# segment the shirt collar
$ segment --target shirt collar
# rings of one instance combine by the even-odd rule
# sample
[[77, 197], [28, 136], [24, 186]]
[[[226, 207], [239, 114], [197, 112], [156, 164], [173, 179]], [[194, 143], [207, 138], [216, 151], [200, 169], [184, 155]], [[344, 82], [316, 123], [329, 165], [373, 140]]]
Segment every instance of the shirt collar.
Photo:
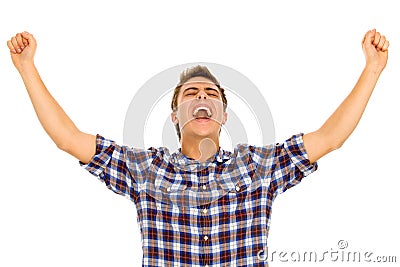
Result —
[[181, 169], [188, 170], [195, 170], [193, 169], [199, 167], [203, 166], [207, 166], [211, 163], [216, 163], [214, 162], [223, 163], [227, 161], [232, 158], [232, 153], [229, 151], [223, 150], [220, 146], [218, 150], [213, 156], [212, 156], [204, 162], [200, 162], [185, 155], [181, 152], [181, 148], [177, 149], [174, 153], [171, 154], [171, 162], [177, 167]]

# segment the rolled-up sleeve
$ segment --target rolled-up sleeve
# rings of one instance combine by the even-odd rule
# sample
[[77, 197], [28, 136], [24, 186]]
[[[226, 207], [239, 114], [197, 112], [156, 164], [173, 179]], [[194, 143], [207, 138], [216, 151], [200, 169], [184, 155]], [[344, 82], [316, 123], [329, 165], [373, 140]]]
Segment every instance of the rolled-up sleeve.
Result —
[[302, 179], [316, 170], [317, 170], [318, 166], [316, 162], [311, 164], [304, 146], [303, 137], [303, 133], [300, 133], [293, 136], [282, 143], [273, 144], [260, 147], [251, 147], [252, 155], [252, 160], [255, 162], [257, 173], [262, 177], [269, 180], [270, 192], [277, 194], [284, 192], [299, 183]]
[[271, 183], [277, 191], [277, 193], [281, 193], [294, 186], [300, 182], [303, 178], [315, 171], [318, 167], [317, 162], [311, 164], [304, 146], [303, 137], [303, 133], [299, 133], [301, 134], [294, 135], [283, 143], [275, 145], [274, 166], [274, 171], [272, 175], [272, 179]]
[[145, 175], [147, 168], [148, 157], [150, 157], [152, 152], [141, 149], [136, 149], [118, 145], [113, 141], [105, 138], [100, 135], [96, 135], [96, 152], [90, 161], [86, 164], [79, 162], [79, 164], [92, 174], [98, 177], [109, 189], [118, 194], [124, 196], [133, 201], [136, 201], [138, 194], [138, 189], [137, 182], [138, 176]]

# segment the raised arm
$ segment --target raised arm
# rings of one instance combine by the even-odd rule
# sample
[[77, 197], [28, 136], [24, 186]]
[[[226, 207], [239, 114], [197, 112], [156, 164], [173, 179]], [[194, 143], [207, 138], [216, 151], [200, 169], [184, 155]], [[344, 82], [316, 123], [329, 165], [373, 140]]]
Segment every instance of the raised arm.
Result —
[[354, 88], [332, 115], [329, 118], [318, 130], [304, 135], [304, 144], [310, 161], [314, 162], [326, 154], [335, 149], [340, 148], [356, 127], [364, 111], [380, 75], [387, 63], [389, 42], [386, 38], [374, 29], [366, 33], [362, 42], [362, 46], [366, 60], [366, 65]]
[[79, 130], [52, 96], [45, 86], [34, 64], [34, 56], [37, 44], [33, 35], [26, 32], [16, 34], [7, 43], [10, 50], [11, 57], [14, 65], [19, 72], [22, 78], [35, 111], [40, 122], [47, 133], [58, 147], [62, 150], [67, 152], [75, 157], [79, 160], [85, 163], [89, 162], [92, 157], [95, 153], [96, 143], [96, 136], [84, 133]]

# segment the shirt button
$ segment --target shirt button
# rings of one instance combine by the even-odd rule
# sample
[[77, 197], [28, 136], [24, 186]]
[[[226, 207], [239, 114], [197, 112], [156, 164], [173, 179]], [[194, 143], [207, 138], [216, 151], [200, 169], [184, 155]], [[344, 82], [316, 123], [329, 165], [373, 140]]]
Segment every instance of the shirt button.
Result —
[[204, 236], [204, 240], [207, 241], [208, 240], [208, 236]]
[[240, 187], [238, 186], [236, 186], [236, 191], [240, 191]]
[[206, 185], [201, 186], [203, 187], [203, 190], [206, 190], [207, 186], [206, 188]]
[[206, 214], [207, 213], [207, 209], [203, 209], [203, 213]]

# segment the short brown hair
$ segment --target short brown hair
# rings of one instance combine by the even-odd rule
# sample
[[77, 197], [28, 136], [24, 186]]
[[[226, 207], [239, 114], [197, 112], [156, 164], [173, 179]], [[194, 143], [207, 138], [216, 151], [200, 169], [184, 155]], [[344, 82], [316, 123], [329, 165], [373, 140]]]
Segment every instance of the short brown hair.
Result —
[[[181, 72], [180, 76], [180, 80], [178, 84], [175, 88], [171, 103], [171, 109], [176, 112], [178, 105], [178, 96], [182, 85], [190, 79], [196, 77], [202, 77], [208, 79], [216, 85], [219, 89], [221, 95], [224, 108], [224, 111], [226, 111], [227, 105], [227, 101], [224, 88], [221, 87], [219, 82], [216, 77], [212, 74], [206, 66], [196, 65], [198, 66], [190, 67]], [[179, 140], [181, 139], [181, 136], [179, 124], [175, 125], [176, 130]]]

